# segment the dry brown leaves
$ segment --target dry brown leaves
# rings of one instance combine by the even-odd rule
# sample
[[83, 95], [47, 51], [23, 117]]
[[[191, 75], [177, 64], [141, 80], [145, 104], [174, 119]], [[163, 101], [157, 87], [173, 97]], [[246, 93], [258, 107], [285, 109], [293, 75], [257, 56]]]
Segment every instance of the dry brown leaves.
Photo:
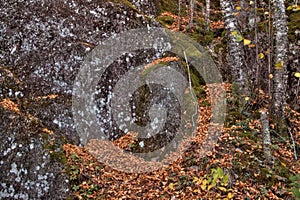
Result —
[[136, 132], [129, 132], [125, 134], [125, 135], [114, 141], [113, 140], [113, 144], [122, 149], [124, 149], [128, 148], [129, 145], [135, 143], [138, 136], [138, 133]]
[[111, 167], [118, 170], [119, 171], [132, 172], [130, 173], [138, 172], [136, 173], [155, 170], [162, 167], [162, 163], [152, 162], [148, 162], [130, 153], [126, 153], [122, 150], [124, 149], [119, 148], [116, 146], [111, 142], [110, 141], [98, 140], [92, 139], [94, 140], [90, 140], [86, 147], [89, 151], [91, 153], [97, 157], [100, 161]]
[[224, 22], [222, 21], [218, 21], [216, 22], [211, 22], [210, 24], [210, 28], [213, 29], [223, 29], [224, 27]]
[[[207, 136], [209, 126], [212, 113], [211, 108], [207, 103], [212, 104], [211, 99], [217, 98], [221, 95], [217, 86], [212, 85], [204, 87], [207, 94], [206, 98], [200, 99], [199, 104], [198, 128], [190, 142], [190, 146], [181, 158], [169, 165], [162, 166], [156, 171], [146, 173], [131, 173], [121, 172], [129, 161], [130, 167], [134, 162], [138, 166], [144, 162], [129, 154], [124, 155], [123, 149], [127, 148], [129, 144], [135, 142], [138, 133], [130, 133], [113, 142], [93, 140], [84, 148], [68, 144], [63, 146], [70, 166], [72, 177], [76, 171], [75, 179], [71, 182], [75, 197], [79, 199], [192, 199], [196, 199], [200, 198], [207, 199], [225, 198], [226, 195], [215, 189], [209, 191], [201, 189], [201, 184], [194, 183], [195, 178], [201, 180], [203, 176], [209, 174], [212, 167], [220, 166], [225, 172], [230, 174], [230, 184], [232, 191], [233, 199], [240, 199], [261, 197], [263, 199], [280, 199], [279, 195], [290, 195], [286, 185], [281, 180], [282, 176], [275, 176], [275, 182], [273, 186], [262, 193], [266, 183], [257, 180], [263, 179], [262, 171], [259, 171], [259, 165], [258, 160], [262, 159], [263, 152], [262, 137], [259, 133], [261, 127], [260, 120], [251, 119], [248, 126], [257, 133], [258, 142], [254, 142], [252, 138], [244, 135], [242, 139], [243, 129], [242, 125], [237, 125], [227, 128], [223, 128], [223, 133], [218, 137], [218, 142], [211, 151], [201, 155], [201, 147]], [[273, 151], [275, 158], [282, 159], [281, 166], [289, 168], [293, 173], [299, 172], [299, 165], [293, 163], [293, 153], [286, 143], [278, 144], [279, 148]], [[122, 165], [118, 167], [114, 166], [118, 171], [110, 167], [112, 163], [106, 164], [104, 162], [112, 162], [111, 158], [118, 158]], [[245, 165], [242, 172], [237, 171], [236, 163], [241, 163]], [[228, 92], [231, 92], [231, 87], [228, 83], [221, 86]], [[96, 155], [102, 155], [100, 163]], [[135, 172], [138, 169], [131, 169]], [[250, 177], [245, 179], [245, 175]], [[243, 159], [249, 159], [247, 162]], [[297, 112], [293, 113], [298, 116]]]
[[165, 57], [163, 58], [154, 60], [150, 63], [144, 66], [143, 71], [140, 73], [142, 73], [146, 70], [150, 68], [155, 65], [159, 64], [160, 63], [168, 63], [173, 61], [177, 61], [180, 59], [177, 57]]
[[52, 130], [50, 130], [46, 128], [42, 128], [42, 132], [46, 133], [50, 135], [54, 135], [54, 131]]
[[11, 100], [7, 98], [5, 99], [4, 99], [0, 102], [0, 106], [1, 106], [6, 109], [10, 110], [19, 114], [20, 114], [20, 110], [18, 105]]
[[[87, 197], [96, 199], [100, 197], [108, 199], [124, 199], [122, 198], [138, 199], [141, 197], [144, 199], [168, 199], [172, 198], [185, 199], [193, 199], [203, 197], [210, 199], [214, 198], [213, 194], [202, 190], [199, 186], [192, 184], [193, 177], [197, 177], [201, 178], [206, 172], [200, 170], [196, 167], [184, 166], [186, 158], [192, 156], [196, 158], [200, 155], [197, 152], [188, 150], [181, 158], [169, 165], [160, 167], [155, 171], [141, 174], [121, 172], [122, 168], [126, 167], [126, 162], [130, 162], [131, 166], [135, 161], [139, 167], [143, 161], [139, 160], [132, 156], [124, 155], [121, 148], [126, 148], [127, 144], [135, 141], [136, 133], [130, 133], [113, 142], [93, 140], [84, 148], [80, 148], [69, 144], [64, 146], [70, 166], [79, 165], [80, 173], [86, 176], [79, 185], [82, 190], [78, 189], [75, 194], [79, 199], [86, 198], [84, 191], [88, 190], [95, 184], [102, 188]], [[209, 126], [211, 115], [211, 107], [203, 102], [211, 102], [209, 91], [209, 87], [204, 87], [208, 94], [207, 97], [199, 100], [199, 115], [198, 122], [200, 125], [191, 141], [193, 147], [196, 145], [201, 146], [206, 137], [206, 134]], [[93, 155], [102, 155], [101, 160], [111, 162], [110, 158], [114, 157], [123, 161], [122, 166], [119, 166], [121, 171], [117, 171], [99, 162], [97, 158], [88, 152], [93, 152]], [[77, 155], [81, 160], [77, 162], [72, 159], [72, 155]], [[99, 175], [97, 175], [95, 168], [103, 166]], [[214, 87], [210, 85], [210, 91], [213, 91]], [[225, 160], [229, 157], [222, 157]], [[116, 147], [112, 148], [113, 143]], [[183, 182], [181, 179], [187, 179]], [[217, 95], [217, 91], [213, 94]], [[107, 160], [105, 160], [105, 156], [107, 156]], [[86, 162], [86, 165], [81, 164]], [[115, 166], [113, 168], [119, 168]]]
[[[165, 12], [160, 15], [162, 16], [168, 16], [173, 18], [174, 19], [174, 23], [171, 25], [167, 26], [167, 28], [173, 31], [179, 31], [178, 28], [178, 15], [175, 15], [169, 12]], [[211, 21], [210, 24], [210, 28], [213, 29], [224, 29], [224, 22], [222, 21]], [[188, 27], [189, 25], [189, 16], [181, 16], [180, 21], [182, 27]], [[197, 19], [201, 21], [205, 21], [206, 20], [202, 17], [197, 16]], [[219, 13], [222, 11], [213, 11], [213, 13]], [[182, 32], [185, 32], [185, 30], [182, 30]], [[192, 31], [193, 33], [193, 30]]]
[[178, 15], [175, 15], [169, 12], [164, 12], [160, 15], [163, 16], [169, 16], [176, 20], [178, 19]]
[[43, 96], [39, 96], [34, 98], [34, 100], [39, 101], [37, 100], [48, 99], [54, 99], [58, 97], [58, 95], [56, 94], [49, 94], [51, 95]]

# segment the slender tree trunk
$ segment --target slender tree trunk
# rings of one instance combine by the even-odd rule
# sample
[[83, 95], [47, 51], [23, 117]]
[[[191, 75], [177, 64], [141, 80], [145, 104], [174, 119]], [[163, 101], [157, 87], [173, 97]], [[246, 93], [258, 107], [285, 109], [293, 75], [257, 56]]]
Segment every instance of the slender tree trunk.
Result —
[[[229, 65], [231, 68], [232, 77], [233, 85], [233, 92], [237, 95], [244, 97], [250, 95], [248, 76], [246, 70], [246, 65], [243, 58], [244, 58], [245, 52], [244, 54], [243, 43], [241, 42], [237, 42], [236, 39], [236, 35], [232, 34], [235, 30], [239, 35], [238, 25], [237, 24], [237, 20], [234, 14], [235, 10], [231, 0], [222, 0], [221, 3], [222, 10], [224, 15], [224, 21], [227, 34], [228, 41], [227, 46], [229, 54]], [[240, 102], [243, 103], [243, 97]]]
[[206, 0], [206, 5], [205, 18], [207, 32], [209, 30], [210, 26], [210, 0]]
[[273, 115], [274, 119], [276, 119], [278, 127], [281, 130], [285, 125], [285, 109], [286, 103], [287, 87], [286, 89], [287, 81], [287, 66], [286, 66], [288, 46], [287, 29], [286, 15], [285, 12], [284, 0], [274, 0], [273, 3], [274, 14], [273, 25], [275, 29], [275, 65], [274, 76], [273, 103], [272, 107]]
[[261, 118], [262, 130], [261, 130], [263, 137], [263, 147], [265, 159], [266, 164], [271, 164], [273, 160], [272, 156], [271, 145], [271, 139], [269, 129], [269, 122], [267, 109], [263, 109], [262, 111], [261, 109]]
[[193, 26], [194, 12], [194, 10], [195, 0], [190, 0], [190, 6], [189, 4], [190, 9], [190, 13], [189, 26], [191, 29]]
[[180, 32], [181, 29], [181, 0], [178, 0], [178, 28]]

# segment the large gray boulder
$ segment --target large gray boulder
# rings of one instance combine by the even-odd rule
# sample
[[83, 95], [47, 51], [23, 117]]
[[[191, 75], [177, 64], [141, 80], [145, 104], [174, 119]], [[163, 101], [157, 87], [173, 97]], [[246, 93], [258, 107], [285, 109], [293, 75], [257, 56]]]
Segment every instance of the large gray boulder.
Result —
[[[0, 0], [0, 118], [0, 199], [63, 199], [69, 196], [69, 183], [66, 171], [66, 159], [62, 147], [64, 143], [80, 144], [72, 117], [72, 86], [79, 69], [87, 54], [101, 41], [116, 33], [135, 28], [146, 27], [153, 24], [149, 19], [138, 13], [134, 8], [124, 4], [113, 3], [103, 0], [65, 0], [55, 1], [45, 0], [37, 1], [17, 0]], [[141, 59], [153, 57], [154, 53], [141, 56]], [[132, 60], [129, 65], [141, 62]], [[121, 64], [118, 69], [123, 69]]]

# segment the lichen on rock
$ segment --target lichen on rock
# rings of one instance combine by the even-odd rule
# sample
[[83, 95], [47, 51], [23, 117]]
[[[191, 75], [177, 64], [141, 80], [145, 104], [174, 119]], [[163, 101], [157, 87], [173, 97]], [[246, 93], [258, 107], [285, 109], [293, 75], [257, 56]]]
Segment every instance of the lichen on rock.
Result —
[[90, 1], [73, 0], [53, 1], [45, 0], [39, 1], [10, 0], [1, 2], [0, 11], [0, 92], [0, 137], [1, 141], [0, 148], [0, 198], [15, 199], [66, 199], [69, 195], [69, 178], [66, 172], [67, 167], [65, 161], [65, 157], [62, 145], [66, 143], [79, 144], [79, 140], [72, 117], [72, 85], [85, 56], [101, 41], [117, 33], [131, 29], [150, 26], [156, 24], [134, 9], [121, 2], [111, 2], [102, 0]]

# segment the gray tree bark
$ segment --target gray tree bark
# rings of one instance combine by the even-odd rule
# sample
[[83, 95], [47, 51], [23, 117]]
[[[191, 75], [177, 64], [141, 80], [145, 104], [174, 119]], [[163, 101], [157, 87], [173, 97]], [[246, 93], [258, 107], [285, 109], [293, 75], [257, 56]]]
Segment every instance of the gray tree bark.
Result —
[[273, 25], [275, 29], [275, 63], [273, 91], [273, 99], [272, 108], [273, 112], [272, 112], [274, 119], [276, 119], [280, 129], [285, 126], [285, 111], [286, 103], [287, 87], [286, 89], [287, 83], [287, 66], [286, 66], [288, 46], [287, 29], [286, 15], [285, 12], [284, 0], [273, 0], [273, 6], [274, 14]]
[[205, 18], [207, 32], [209, 30], [210, 26], [210, 0], [206, 0], [206, 5]]
[[195, 0], [190, 0], [190, 6], [189, 4], [190, 10], [189, 26], [190, 28], [193, 27], [194, 12], [194, 10]]
[[262, 111], [261, 109], [261, 118], [262, 130], [261, 130], [263, 137], [263, 147], [265, 159], [266, 164], [271, 164], [273, 160], [272, 156], [271, 145], [271, 138], [269, 130], [269, 122], [267, 109], [263, 109]]
[[224, 22], [227, 33], [228, 42], [227, 46], [229, 55], [229, 64], [231, 68], [232, 77], [233, 85], [233, 92], [240, 96], [249, 96], [250, 94], [248, 76], [247, 72], [246, 65], [243, 59], [245, 54], [244, 51], [242, 42], [237, 42], [236, 40], [236, 36], [231, 33], [235, 31], [239, 34], [237, 20], [234, 14], [235, 10], [231, 0], [221, 0], [221, 5], [224, 17]]

